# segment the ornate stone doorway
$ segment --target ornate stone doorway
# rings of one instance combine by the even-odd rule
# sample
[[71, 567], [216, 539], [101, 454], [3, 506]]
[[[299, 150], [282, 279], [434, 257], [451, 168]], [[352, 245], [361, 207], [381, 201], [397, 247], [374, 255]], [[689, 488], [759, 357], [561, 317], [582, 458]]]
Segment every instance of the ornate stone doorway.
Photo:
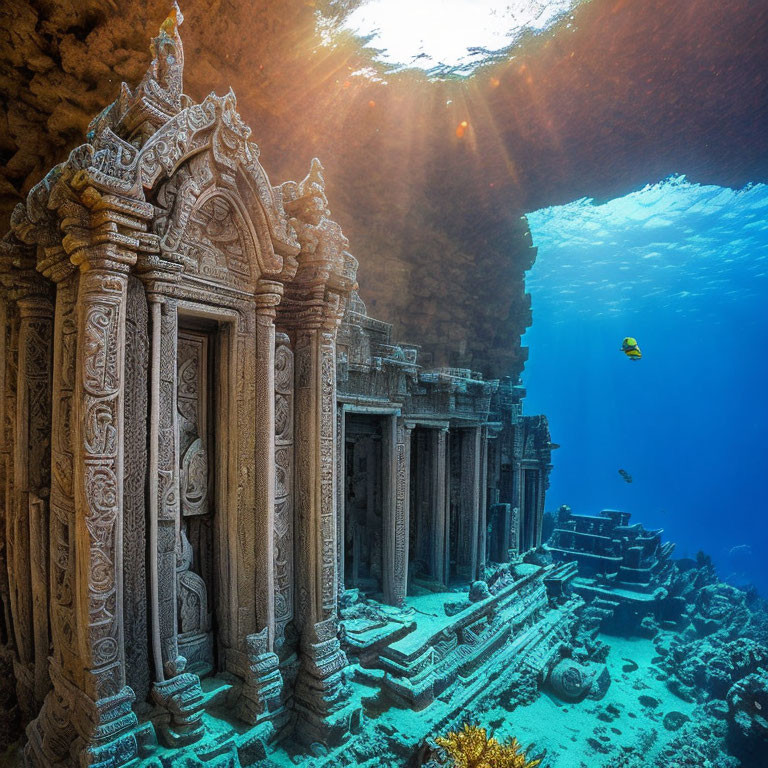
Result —
[[217, 577], [215, 535], [216, 499], [215, 493], [217, 432], [224, 428], [216, 424], [215, 411], [216, 351], [217, 329], [198, 323], [188, 322], [180, 325], [178, 336], [177, 379], [177, 411], [179, 443], [180, 514], [176, 558], [176, 575], [179, 654], [187, 658], [189, 670], [203, 676], [216, 669], [216, 649], [213, 610]]

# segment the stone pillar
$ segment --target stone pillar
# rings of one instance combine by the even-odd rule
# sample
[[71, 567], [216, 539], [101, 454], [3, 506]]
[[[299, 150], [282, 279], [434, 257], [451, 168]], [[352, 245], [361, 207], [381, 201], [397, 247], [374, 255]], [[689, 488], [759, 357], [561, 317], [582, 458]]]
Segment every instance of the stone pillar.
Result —
[[[53, 309], [46, 286], [40, 286], [44, 292], [20, 297], [17, 301], [19, 316], [17, 402], [14, 471], [15, 511], [14, 562], [17, 615], [14, 622], [20, 664], [31, 670], [33, 710], [27, 716], [34, 716], [41, 705], [49, 688], [48, 659], [50, 648], [48, 610], [48, 500], [50, 489], [50, 443], [53, 323]], [[16, 677], [22, 684], [25, 678], [23, 674]]]
[[117, 248], [93, 249], [83, 260], [79, 283], [77, 306], [78, 349], [74, 402], [74, 487], [77, 566], [74, 595], [77, 647], [84, 672], [72, 707], [74, 725], [83, 744], [80, 761], [83, 766], [111, 759], [113, 765], [121, 765], [136, 757], [137, 749], [133, 728], [138, 724], [131, 708], [134, 693], [125, 684], [122, 620], [122, 549], [124, 354], [128, 255]]
[[[15, 419], [15, 359], [14, 340], [17, 336], [15, 303], [10, 300], [7, 290], [3, 287], [0, 291], [0, 319], [2, 323], [0, 330], [0, 541], [0, 593], [4, 622], [7, 629], [6, 648], [9, 652], [13, 647], [13, 629], [8, 568], [8, 545], [6, 527], [9, 517], [8, 499], [11, 495], [9, 488], [12, 483], [12, 461], [11, 456], [13, 444], [12, 426]], [[8, 684], [14, 688], [14, 682], [9, 675]]]
[[337, 511], [336, 537], [337, 543], [337, 594], [339, 601], [345, 590], [345, 520], [346, 498], [346, 410], [344, 405], [338, 405], [337, 410], [336, 445], [337, 449], [337, 483], [336, 487]]
[[[284, 500], [287, 495], [286, 472], [290, 478], [290, 463], [286, 461], [286, 449], [276, 447], [275, 338], [274, 322], [283, 287], [279, 282], [260, 281], [257, 290], [256, 317], [255, 407], [256, 420], [255, 433], [255, 547], [254, 589], [257, 631], [246, 636], [246, 655], [248, 664], [237, 710], [240, 717], [248, 723], [257, 724], [266, 721], [280, 709], [283, 682], [279, 667], [279, 657], [274, 653], [275, 630], [275, 547], [276, 525], [275, 505], [277, 481], [276, 458], [279, 453], [282, 483], [281, 496]], [[284, 435], [288, 426], [283, 422], [281, 413], [281, 429]], [[283, 629], [287, 620], [281, 616]], [[281, 357], [285, 363], [285, 352], [281, 352]]]
[[336, 609], [337, 592], [336, 491], [335, 441], [336, 420], [335, 365], [335, 325], [332, 330], [327, 327], [308, 328], [297, 331], [295, 350], [295, 378], [296, 476], [295, 480], [297, 609], [295, 621], [301, 632], [301, 663], [295, 687], [295, 704], [298, 716], [297, 737], [304, 743], [337, 743], [348, 733], [354, 713], [347, 704], [346, 686], [341, 673], [347, 662], [338, 640]]
[[479, 453], [480, 491], [478, 518], [478, 548], [477, 573], [476, 578], [483, 579], [485, 572], [487, 556], [487, 520], [488, 498], [488, 428], [484, 426], [480, 428], [480, 449]]
[[125, 423], [124, 449], [123, 512], [123, 616], [126, 674], [126, 684], [130, 686], [142, 708], [146, 708], [152, 680], [148, 624], [151, 609], [146, 599], [136, 599], [147, 594], [147, 532], [148, 426], [149, 364], [150, 336], [148, 304], [144, 284], [132, 273], [128, 279], [126, 314], [124, 419]]
[[255, 428], [256, 450], [255, 459], [256, 509], [256, 582], [255, 586], [257, 631], [267, 630], [269, 652], [273, 650], [275, 633], [274, 578], [275, 483], [275, 324], [276, 308], [280, 301], [283, 290], [282, 283], [262, 280], [257, 289], [256, 322], [256, 383], [255, 400], [257, 424]]
[[294, 505], [293, 483], [295, 471], [294, 450], [294, 356], [287, 334], [279, 333], [276, 337], [275, 360], [275, 487], [274, 540], [275, 624], [275, 649], [282, 657], [289, 652], [284, 648], [286, 625], [292, 620], [294, 613]]
[[430, 475], [432, 506], [433, 532], [433, 571], [435, 578], [447, 586], [448, 580], [448, 558], [447, 553], [448, 517], [449, 511], [448, 507], [447, 476], [447, 446], [448, 428], [433, 429], [432, 465]]
[[383, 589], [385, 602], [398, 606], [403, 604], [407, 589], [409, 519], [410, 492], [409, 488], [410, 472], [410, 440], [412, 429], [401, 417], [394, 415], [385, 420], [383, 447], [384, 477], [383, 510]]
[[520, 533], [521, 527], [520, 516], [520, 508], [516, 506], [511, 507], [510, 515], [509, 534], [508, 551], [511, 557], [514, 557], [521, 553], [522, 548], [520, 540]]
[[450, 428], [446, 430], [444, 444], [445, 453], [444, 472], [444, 477], [445, 483], [444, 487], [445, 511], [444, 515], [445, 533], [443, 545], [444, 569], [444, 576], [443, 581], [446, 586], [449, 585], [451, 578], [451, 554], [452, 538], [451, 534], [452, 518], [452, 511], [451, 498], [453, 481], [452, 474], [452, 461], [451, 457], [453, 440], [451, 438], [451, 433]]
[[176, 546], [178, 537], [180, 492], [179, 485], [179, 452], [177, 418], [177, 366], [178, 320], [177, 301], [152, 290], [148, 292], [151, 334], [150, 373], [149, 496], [149, 560], [152, 646], [155, 683], [164, 682], [166, 665], [174, 663], [178, 655], [177, 634]]
[[6, 507], [6, 490], [7, 484], [6, 469], [11, 467], [10, 454], [12, 447], [11, 427], [14, 421], [12, 417], [6, 418], [7, 405], [15, 411], [15, 379], [11, 387], [6, 377], [6, 369], [11, 367], [10, 362], [14, 329], [15, 306], [10, 300], [6, 289], [0, 287], [0, 375], [0, 609], [3, 613], [2, 620], [7, 633], [0, 641], [0, 750], [4, 750], [20, 735], [19, 710], [15, 676], [13, 672], [14, 656], [13, 622], [11, 608], [7, 555], [6, 523], [9, 511]]
[[179, 655], [178, 640], [177, 549], [180, 521], [180, 499], [178, 411], [178, 303], [173, 294], [173, 286], [178, 280], [182, 267], [161, 257], [142, 255], [136, 268], [145, 286], [149, 310], [149, 385], [148, 518], [146, 535], [148, 546], [147, 564], [150, 600], [149, 613], [152, 676], [151, 697], [157, 706], [153, 719], [159, 737], [164, 746], [172, 748], [197, 742], [206, 734], [202, 721], [203, 695], [198, 675], [186, 671], [186, 660]]
[[74, 593], [76, 576], [74, 476], [74, 393], [76, 377], [77, 341], [77, 300], [79, 280], [75, 268], [62, 252], [59, 260], [45, 274], [56, 282], [56, 293], [53, 335], [53, 373], [51, 441], [51, 477], [49, 531], [50, 624], [52, 644], [50, 674], [54, 690], [46, 699], [39, 715], [27, 728], [28, 743], [25, 752], [26, 761], [33, 766], [49, 766], [67, 758], [73, 735], [71, 725], [73, 699], [69, 695], [72, 688], [80, 679], [79, 649], [74, 631], [76, 624]]
[[[47, 695], [41, 713], [27, 729], [26, 764], [35, 768], [73, 764], [73, 754], [81, 767], [102, 764], [117, 768], [138, 758], [137, 719], [131, 708], [134, 694], [125, 683], [122, 564], [124, 401], [124, 361], [128, 274], [153, 211], [152, 205], [112, 195], [102, 195], [89, 185], [85, 173], [78, 176], [57, 212], [64, 235], [61, 245], [47, 248], [37, 268], [59, 284], [57, 291], [55, 398], [56, 418], [53, 425], [53, 476], [51, 528], [51, 617], [54, 646], [49, 670], [54, 690]], [[79, 276], [70, 275], [72, 266], [80, 266]]]
[[457, 569], [459, 576], [468, 581], [476, 580], [478, 572], [478, 553], [480, 498], [480, 459], [481, 427], [471, 427], [462, 429], [460, 445], [461, 459], [459, 526], [458, 558]]
[[344, 312], [347, 297], [355, 287], [357, 261], [343, 249], [348, 244], [338, 224], [329, 218], [321, 164], [315, 160], [308, 176], [300, 183], [283, 185], [283, 202], [300, 245], [295, 278], [286, 288], [286, 296], [280, 307], [281, 326], [289, 330], [294, 341], [295, 387], [295, 498], [296, 544], [295, 555], [297, 596], [294, 622], [300, 632], [300, 667], [295, 684], [296, 736], [300, 742], [338, 744], [358, 721], [361, 714], [347, 703], [349, 689], [341, 673], [347, 662], [338, 638], [337, 615], [338, 586], [336, 512], [336, 332]]
[[532, 544], [535, 548], [541, 546], [542, 542], [543, 517], [545, 504], [546, 480], [546, 468], [542, 465], [537, 474], [537, 485], [536, 508], [534, 523], [533, 540]]

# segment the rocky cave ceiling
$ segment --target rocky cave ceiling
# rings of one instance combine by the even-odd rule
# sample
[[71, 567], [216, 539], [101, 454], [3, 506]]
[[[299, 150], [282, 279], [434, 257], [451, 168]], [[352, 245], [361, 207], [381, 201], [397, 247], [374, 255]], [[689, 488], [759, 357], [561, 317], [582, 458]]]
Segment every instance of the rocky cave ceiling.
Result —
[[[577, 7], [570, 27], [561, 26], [517, 46], [509, 60], [483, 68], [467, 80], [429, 81], [423, 73], [404, 72], [372, 78], [354, 74], [372, 62], [356, 42], [346, 37], [331, 47], [321, 45], [314, 18], [318, 8], [338, 12], [344, 0], [184, 0], [185, 91], [195, 99], [232, 87], [273, 182], [303, 177], [314, 155], [324, 162], [332, 211], [351, 240], [351, 250], [359, 258], [361, 291], [373, 315], [394, 322], [398, 333], [424, 343], [436, 362], [473, 366], [494, 374], [518, 372], [524, 358], [518, 336], [529, 320], [522, 276], [532, 258], [522, 213], [586, 196], [608, 199], [673, 173], [687, 174], [690, 180], [732, 186], [768, 179], [768, 3], [743, 0], [592, 0]], [[148, 43], [168, 11], [169, 1], [70, 0], [63, 2], [5, 0], [2, 8], [0, 91], [3, 104], [0, 126], [0, 211], [4, 223], [23, 194], [82, 140], [89, 120], [115, 98], [121, 80], [135, 86], [149, 63]], [[455, 130], [464, 119], [468, 124], [460, 138]]]

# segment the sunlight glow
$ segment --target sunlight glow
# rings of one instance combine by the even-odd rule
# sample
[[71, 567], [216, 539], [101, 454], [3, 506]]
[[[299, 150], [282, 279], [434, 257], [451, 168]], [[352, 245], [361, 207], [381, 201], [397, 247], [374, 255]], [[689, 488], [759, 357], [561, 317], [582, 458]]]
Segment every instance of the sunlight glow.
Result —
[[526, 32], [544, 30], [573, 8], [581, 0], [461, 0], [369, 0], [353, 12], [346, 20], [345, 27], [358, 34], [372, 37], [370, 46], [380, 50], [380, 59], [397, 68], [416, 67], [427, 70], [450, 70], [457, 74], [467, 74], [490, 57], [514, 43]]

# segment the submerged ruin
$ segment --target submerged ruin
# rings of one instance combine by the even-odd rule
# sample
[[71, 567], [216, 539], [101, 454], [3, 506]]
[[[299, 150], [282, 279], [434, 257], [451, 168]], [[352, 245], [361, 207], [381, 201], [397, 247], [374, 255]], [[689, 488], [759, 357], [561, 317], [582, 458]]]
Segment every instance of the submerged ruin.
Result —
[[[424, 188], [441, 188], [453, 174], [451, 190], [425, 214], [400, 208], [408, 173], [383, 192], [373, 180], [350, 185], [352, 159], [342, 183], [315, 158], [302, 180], [272, 184], [232, 91], [194, 101], [183, 90], [184, 58], [177, 7], [152, 42], [153, 62], [135, 89], [123, 83], [116, 99], [92, 121], [83, 142], [37, 183], [15, 210], [0, 249], [0, 758], [31, 768], [283, 768], [450, 767], [459, 731], [543, 768], [587, 767], [742, 768], [762, 767], [768, 743], [768, 605], [753, 591], [720, 582], [707, 555], [672, 560], [673, 545], [617, 509], [590, 514], [544, 511], [554, 449], [546, 416], [524, 413], [522, 334], [531, 317], [523, 276], [535, 257], [526, 218], [508, 212], [474, 220], [470, 201], [496, 187], [479, 169], [469, 185], [450, 165], [424, 174]], [[354, 242], [381, 224], [350, 215], [344, 229], [332, 216], [363, 190], [403, 226], [362, 258], [360, 285]], [[424, 227], [429, 217], [440, 217], [445, 229]], [[339, 118], [328, 108], [324, 127]]]
[[0, 573], [3, 691], [7, 741], [26, 729], [25, 763], [30, 766], [130, 766], [189, 759], [217, 765], [252, 766], [282, 743], [300, 744], [317, 755], [349, 742], [363, 725], [359, 678], [391, 704], [421, 710], [440, 698], [439, 718], [446, 722], [495, 677], [524, 669], [538, 675], [556, 656], [573, 616], [569, 606], [550, 606], [546, 587], [572, 575], [573, 568], [519, 560], [518, 555], [539, 546], [552, 445], [545, 417], [522, 415], [523, 388], [513, 380], [486, 380], [474, 370], [423, 365], [419, 347], [392, 339], [392, 327], [369, 316], [356, 283], [357, 263], [339, 226], [329, 215], [322, 165], [315, 159], [305, 180], [272, 186], [231, 92], [193, 104], [181, 89], [184, 59], [176, 15], [170, 16], [153, 42], [154, 62], [136, 89], [123, 85], [119, 97], [92, 122], [86, 142], [46, 176], [17, 208], [2, 247], [2, 469], [5, 561]]

